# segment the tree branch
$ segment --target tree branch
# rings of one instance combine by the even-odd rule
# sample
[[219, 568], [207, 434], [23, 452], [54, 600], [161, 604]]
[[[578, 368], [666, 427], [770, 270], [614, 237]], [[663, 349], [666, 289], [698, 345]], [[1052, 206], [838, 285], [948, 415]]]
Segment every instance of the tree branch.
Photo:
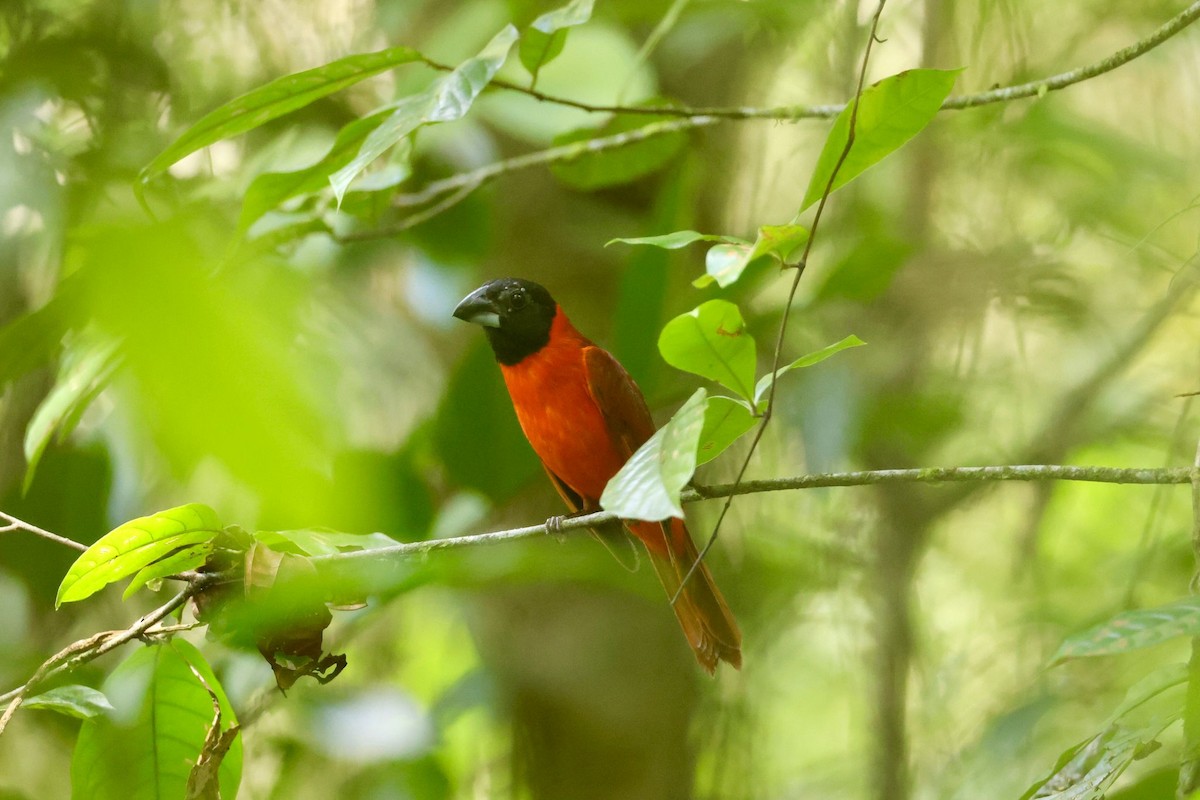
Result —
[[[1035, 465], [1003, 465], [999, 466], [953, 467], [835, 472], [707, 486], [696, 486], [682, 493], [682, 502], [687, 503], [739, 495], [818, 488], [864, 486], [901, 483], [942, 483], [1058, 480], [1126, 485], [1181, 485], [1200, 478], [1200, 468], [1121, 468], [1090, 466]], [[311, 561], [317, 566], [408, 557], [435, 551], [496, 544], [561, 532], [577, 531], [617, 520], [615, 515], [604, 511], [565, 518], [551, 530], [550, 521], [506, 530], [439, 539], [401, 543], [393, 546], [312, 557]]]
[[82, 552], [87, 550], [87, 546], [69, 538], [48, 531], [19, 519], [0, 510], [0, 520], [4, 520], [4, 524], [0, 526], [0, 533], [20, 530], [34, 534], [38, 536]]

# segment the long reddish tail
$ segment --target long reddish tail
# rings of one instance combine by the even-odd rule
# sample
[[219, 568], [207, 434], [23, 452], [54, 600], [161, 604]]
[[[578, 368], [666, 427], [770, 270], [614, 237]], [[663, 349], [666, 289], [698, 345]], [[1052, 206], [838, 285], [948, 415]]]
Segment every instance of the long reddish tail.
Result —
[[[741, 669], [741, 634], [736, 622], [706, 565], [699, 563], [674, 605], [674, 610], [683, 631], [699, 662], [711, 675], [721, 660]], [[628, 523], [631, 532], [646, 544], [654, 568], [669, 598], [674, 596], [698, 557], [698, 552], [683, 521], [671, 518], [669, 541], [662, 524], [645, 522]]]

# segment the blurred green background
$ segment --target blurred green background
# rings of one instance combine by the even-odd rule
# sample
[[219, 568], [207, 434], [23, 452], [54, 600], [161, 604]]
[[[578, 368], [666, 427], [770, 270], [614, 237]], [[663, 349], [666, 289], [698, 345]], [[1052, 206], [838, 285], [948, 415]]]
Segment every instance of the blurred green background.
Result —
[[[661, 363], [654, 343], [665, 321], [716, 295], [738, 300], [759, 343], [773, 342], [790, 281], [764, 267], [726, 293], [688, 285], [703, 269], [703, 252], [605, 246], [606, 240], [686, 229], [742, 235], [792, 217], [830, 123], [731, 120], [680, 136], [652, 157], [654, 169], [597, 188], [544, 166], [505, 174], [430, 221], [397, 235], [350, 243], [324, 232], [278, 241], [236, 236], [242, 198], [255, 176], [315, 162], [345, 124], [427, 84], [437, 73], [417, 65], [391, 71], [184, 160], [147, 189], [148, 217], [130, 191], [139, 170], [205, 112], [271, 79], [347, 55], [405, 43], [448, 65], [467, 59], [509, 21], [523, 27], [553, 5], [522, 0], [191, 0], [184, 2], [5, 0], [0, 14], [0, 324], [13, 324], [0, 352], [0, 420], [0, 510], [88, 543], [125, 519], [186, 502], [204, 502], [247, 529], [316, 526], [416, 540], [534, 523], [562, 510], [520, 433], [483, 336], [449, 317], [455, 302], [486, 279], [513, 274], [546, 284], [580, 329], [618, 354], [664, 421], [697, 383]], [[1063, 637], [1124, 610], [1185, 596], [1193, 566], [1187, 489], [1043, 483], [842, 488], [748, 496], [736, 501], [709, 562], [745, 632], [745, 669], [708, 680], [696, 667], [649, 569], [627, 574], [587, 536], [441, 553], [398, 568], [364, 610], [336, 614], [325, 644], [350, 659], [347, 671], [327, 687], [305, 680], [281, 698], [263, 660], [194, 635], [248, 724], [242, 798], [652, 798], [903, 797], [1016, 797], [1070, 745], [1095, 733], [1132, 683], [1187, 654], [1183, 640], [1133, 654], [1046, 667]], [[942, 114], [919, 138], [832, 199], [793, 311], [784, 353], [793, 357], [854, 333], [870, 343], [780, 383], [778, 412], [748, 473], [754, 478], [843, 469], [1013, 463], [1187, 466], [1200, 430], [1188, 393], [1198, 386], [1196, 303], [1185, 273], [1200, 248], [1200, 31], [1190, 30], [1119, 70], [1046, 97]], [[667, 98], [698, 107], [840, 102], [852, 94], [870, 7], [810, 0], [603, 0], [538, 78], [538, 90], [601, 104]], [[1180, 3], [895, 0], [885, 11], [871, 79], [914, 66], [963, 67], [958, 94], [1044, 77], [1110, 55], [1180, 11]], [[154, 598], [122, 604], [115, 589], [56, 613], [52, 596], [74, 553], [25, 534], [0, 534], [0, 690], [22, 683], [46, 657], [77, 637], [129, 624]], [[534, 149], [606, 117], [488, 90], [464, 120], [421, 130], [403, 190]], [[6, 797], [67, 797], [76, 720], [23, 711], [0, 743], [0, 792]], [[69, 437], [49, 443], [27, 488], [23, 443], [31, 416], [60, 382], [87, 379], [98, 358], [112, 370]], [[253, 233], [307, 218], [362, 232], [404, 217], [388, 203], [394, 189], [352, 191], [339, 211], [326, 191], [268, 216]], [[1169, 797], [1179, 726], [1123, 779], [1127, 797]], [[704, 483], [733, 479], [745, 442], [700, 471]], [[696, 535], [712, 529], [718, 502], [689, 507]], [[87, 665], [79, 679], [97, 685], [121, 654]], [[530, 79], [514, 54], [499, 75], [522, 85]]]

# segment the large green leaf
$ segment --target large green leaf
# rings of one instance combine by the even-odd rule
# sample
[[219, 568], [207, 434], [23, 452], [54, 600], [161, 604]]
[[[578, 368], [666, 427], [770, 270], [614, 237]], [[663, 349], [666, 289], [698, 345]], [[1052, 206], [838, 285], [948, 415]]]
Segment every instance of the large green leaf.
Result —
[[756, 349], [754, 340], [747, 330], [739, 308], [734, 303], [718, 299], [705, 302], [696, 308], [669, 321], [661, 333], [658, 344], [660, 352], [667, 363], [677, 368], [719, 382], [748, 401], [752, 401], [756, 360]]
[[722, 288], [730, 286], [738, 280], [751, 262], [766, 256], [774, 256], [781, 263], [788, 265], [808, 239], [808, 230], [803, 226], [795, 224], [776, 226], [763, 226], [759, 228], [756, 240], [752, 245], [747, 243], [720, 244], [710, 249], [706, 256], [706, 274], [693, 281], [694, 287], [703, 288], [715, 282]]
[[[219, 682], [199, 651], [185, 640], [175, 639], [167, 644], [139, 649], [115, 669], [104, 684], [104, 694], [111, 699], [115, 711], [82, 724], [71, 765], [72, 797], [76, 800], [158, 800], [186, 797], [188, 778], [194, 764], [204, 750], [205, 739], [215, 715], [210, 688], [218, 700], [223, 731], [238, 722]], [[235, 800], [241, 776], [242, 746], [239, 736], [224, 756], [218, 771], [222, 800]]]
[[680, 500], [681, 491], [693, 474], [697, 463], [697, 443], [705, 421], [706, 391], [699, 388], [667, 423], [639, 448], [616, 475], [609, 481], [600, 499], [601, 507], [623, 518], [654, 521], [683, 516]]
[[274, 209], [290, 198], [318, 191], [329, 185], [329, 176], [347, 164], [357, 153], [368, 135], [389, 116], [391, 110], [383, 110], [355, 120], [342, 128], [331, 147], [320, 160], [306, 168], [289, 172], [265, 173], [256, 177], [246, 191], [239, 220], [239, 230], [244, 231], [265, 213]]
[[586, 23], [591, 17], [595, 0], [572, 0], [568, 4], [540, 15], [526, 30], [522, 36], [518, 51], [520, 61], [530, 73], [535, 86], [540, 69], [560, 54], [565, 44], [568, 28]]
[[605, 243], [605, 247], [615, 243], [621, 243], [633, 245], [645, 245], [668, 249], [678, 249], [699, 241], [713, 241], [740, 244], [750, 244], [744, 240], [731, 236], [704, 234], [689, 230], [684, 230], [656, 236], [631, 238], [614, 238]]
[[708, 399], [703, 428], [700, 434], [697, 452], [697, 465], [706, 463], [717, 456], [748, 431], [753, 428], [756, 420], [748, 404], [744, 400], [720, 396], [713, 396]]
[[[863, 90], [855, 125], [855, 140], [832, 184], [831, 191], [840, 188], [907, 142], [932, 121], [953, 87], [955, 80], [962, 70], [913, 69], [889, 77]], [[848, 140], [853, 102], [850, 102], [836, 119], [819, 157], [801, 206], [801, 212], [819, 200], [826, 188]]]
[[[575, 189], [589, 191], [632, 182], [667, 166], [681, 151], [687, 143], [687, 134], [681, 130], [654, 136], [620, 147], [592, 152], [584, 150], [578, 158], [551, 163], [551, 171], [559, 180]], [[658, 116], [626, 115], [614, 117], [602, 126], [577, 129], [554, 138], [554, 145], [560, 146], [639, 130], [671, 118]]]
[[167, 556], [153, 562], [136, 573], [123, 594], [123, 599], [128, 599], [148, 583], [183, 572], [196, 569], [205, 564], [215, 548], [214, 541], [210, 540], [181, 548]]
[[21, 707], [28, 709], [47, 709], [79, 719], [90, 719], [104, 713], [114, 710], [108, 699], [102, 692], [87, 686], [73, 684], [58, 687], [25, 700]]
[[404, 64], [424, 60], [420, 53], [408, 47], [397, 47], [371, 53], [353, 55], [316, 68], [282, 77], [237, 98], [209, 113], [185, 132], [141, 171], [140, 180], [144, 182], [193, 152], [222, 139], [243, 133], [374, 75]]
[[193, 503], [163, 511], [127, 522], [102, 537], [85, 551], [71, 567], [61, 583], [56, 597], [56, 606], [86, 598], [110, 583], [132, 574], [177, 549], [210, 540], [221, 531], [221, 525], [214, 511], [206, 505]]
[[807, 354], [780, 368], [773, 373], [769, 373], [760, 378], [755, 388], [754, 401], [757, 407], [767, 395], [774, 381], [787, 372], [799, 368], [809, 367], [822, 361], [845, 349], [867, 344], [855, 335], [849, 335], [840, 341], [814, 352]]
[[1074, 658], [1119, 654], [1156, 645], [1177, 637], [1200, 635], [1200, 597], [1190, 597], [1173, 603], [1155, 608], [1141, 609], [1120, 613], [1105, 622], [1065, 639], [1050, 662], [1057, 663]]
[[502, 65], [518, 36], [516, 28], [508, 24], [475, 56], [462, 63], [448, 74], [436, 80], [423, 92], [398, 100], [389, 116], [367, 136], [355, 157], [328, 178], [339, 203], [358, 174], [387, 150], [423, 125], [458, 120], [468, 112], [477, 96], [488, 84]]
[[116, 345], [108, 342], [85, 347], [64, 360], [57, 383], [36, 410], [27, 427], [24, 442], [26, 465], [24, 489], [28, 491], [43, 453], [56, 433], [60, 442], [71, 433], [83, 412], [106, 385], [118, 361]]

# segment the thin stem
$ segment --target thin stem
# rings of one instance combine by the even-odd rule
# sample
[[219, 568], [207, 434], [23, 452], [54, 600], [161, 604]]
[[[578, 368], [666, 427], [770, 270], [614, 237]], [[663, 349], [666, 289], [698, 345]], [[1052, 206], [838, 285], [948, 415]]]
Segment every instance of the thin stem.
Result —
[[0, 532], [7, 532], [21, 530], [82, 552], [87, 550], [87, 546], [70, 538], [48, 531], [19, 519], [0, 510], [0, 519], [6, 520], [6, 524], [0, 527]]

